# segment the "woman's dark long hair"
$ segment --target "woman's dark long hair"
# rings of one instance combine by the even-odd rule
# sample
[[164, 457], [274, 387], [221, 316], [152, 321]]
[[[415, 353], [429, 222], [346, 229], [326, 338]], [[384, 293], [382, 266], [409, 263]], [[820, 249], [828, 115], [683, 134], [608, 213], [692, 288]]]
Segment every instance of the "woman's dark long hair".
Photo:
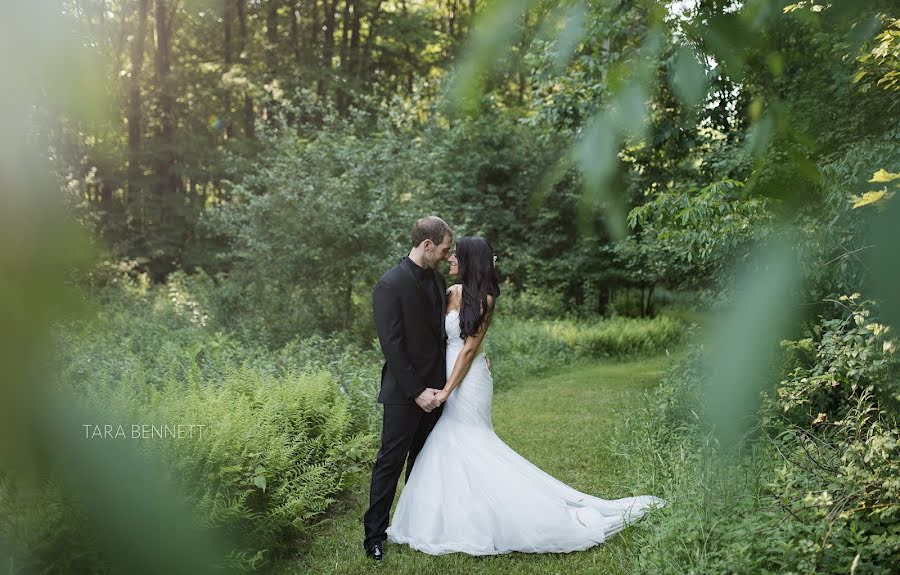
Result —
[[491, 294], [496, 304], [496, 298], [500, 295], [499, 280], [494, 264], [494, 252], [489, 242], [482, 237], [474, 236], [465, 236], [458, 239], [456, 245], [456, 254], [458, 262], [458, 278], [463, 287], [460, 315], [460, 326], [462, 339], [476, 334], [483, 323], [493, 313], [493, 305], [488, 304], [487, 295]]

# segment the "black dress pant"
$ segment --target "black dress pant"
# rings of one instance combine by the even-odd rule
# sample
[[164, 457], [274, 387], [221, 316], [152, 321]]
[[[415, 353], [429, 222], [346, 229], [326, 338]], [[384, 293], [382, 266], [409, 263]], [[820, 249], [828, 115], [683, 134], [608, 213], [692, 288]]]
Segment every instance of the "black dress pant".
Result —
[[370, 506], [364, 516], [365, 539], [364, 547], [367, 551], [374, 543], [387, 539], [386, 530], [389, 524], [389, 516], [404, 463], [406, 463], [406, 479], [408, 480], [416, 458], [442, 411], [442, 407], [427, 413], [414, 403], [412, 404], [385, 404], [380, 448], [372, 472], [370, 491]]

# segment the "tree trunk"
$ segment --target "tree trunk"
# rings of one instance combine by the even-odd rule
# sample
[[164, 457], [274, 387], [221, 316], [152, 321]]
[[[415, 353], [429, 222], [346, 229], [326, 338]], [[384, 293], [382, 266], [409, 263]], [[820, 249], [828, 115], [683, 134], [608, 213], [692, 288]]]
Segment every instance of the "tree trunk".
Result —
[[605, 315], [607, 308], [608, 304], [611, 300], [611, 288], [608, 286], [604, 286], [598, 290], [597, 311], [598, 315]]
[[348, 272], [347, 282], [345, 287], [344, 302], [344, 307], [343, 330], [345, 333], [349, 330], [352, 317], [352, 278], [350, 273]]
[[361, 6], [359, 0], [352, 0], [352, 15], [349, 23], [350, 29], [347, 63], [345, 68], [342, 62], [342, 80], [344, 84], [346, 95], [345, 106], [347, 110], [352, 105], [354, 93], [358, 86], [357, 79], [357, 69], [361, 67], [360, 56], [361, 45], [360, 40], [361, 18]]
[[[157, 231], [163, 241], [173, 238], [178, 228], [176, 217], [178, 185], [178, 178], [175, 166], [175, 98], [171, 72], [171, 44], [175, 11], [174, 2], [167, 6], [166, 0], [156, 0], [155, 21], [155, 60], [156, 82], [159, 93], [158, 102], [159, 118], [158, 139], [154, 150], [155, 154], [156, 197]], [[157, 271], [157, 278], [162, 279], [168, 270], [169, 263], [165, 262]], [[167, 259], [173, 254], [169, 253]]]
[[[368, 32], [362, 52], [355, 66], [356, 78], [358, 85], [362, 86], [366, 84], [363, 77], [366, 70], [371, 67], [375, 41], [377, 35], [378, 23], [380, 19], [383, 0], [378, 0], [368, 20]], [[369, 66], [362, 65], [365, 61]]]
[[311, 0], [309, 3], [308, 16], [309, 22], [308, 35], [304, 50], [306, 69], [311, 70], [316, 68], [318, 60], [317, 59], [318, 55], [314, 49], [321, 44], [318, 41], [320, 31], [319, 14], [318, 8], [319, 4], [317, 0]]
[[[248, 38], [246, 4], [247, 0], [236, 0], [237, 4], [239, 24], [239, 55], [240, 61], [246, 68], [247, 64], [247, 40]], [[252, 96], [248, 91], [245, 95], [243, 117], [245, 138], [255, 138], [254, 113]]]
[[[414, 75], [414, 69], [412, 64], [413, 60], [413, 51], [408, 42], [405, 42], [406, 62], [408, 66], [408, 71], [406, 81], [407, 93], [411, 95], [413, 91]], [[407, 0], [401, 0], [401, 10], [404, 18], [408, 17], [408, 5]]]
[[341, 20], [341, 40], [339, 58], [340, 56], [340, 67], [338, 77], [339, 87], [337, 95], [337, 106], [340, 113], [344, 115], [348, 107], [349, 96], [347, 91], [348, 71], [349, 65], [348, 60], [349, 48], [350, 44], [349, 40], [349, 36], [351, 28], [351, 0], [344, 0], [344, 3]]
[[[126, 200], [126, 208], [129, 212], [141, 198], [141, 191], [139, 181], [141, 174], [142, 122], [140, 86], [145, 48], [146, 29], [149, 7], [149, 0], [139, 0], [138, 9], [138, 25], [132, 42], [131, 59], [131, 69], [128, 82], [128, 171], [127, 178], [128, 192]], [[140, 216], [138, 220], [143, 221]]]
[[158, 155], [160, 158], [158, 174], [163, 186], [171, 191], [176, 187], [173, 181], [174, 170], [172, 168], [175, 121], [174, 115], [175, 99], [171, 73], [171, 35], [174, 16], [174, 10], [167, 9], [166, 0], [156, 0], [155, 21], [155, 65], [157, 89], [159, 90], [159, 106], [160, 116], [159, 135], [163, 148]]
[[356, 70], [359, 66], [360, 49], [361, 45], [360, 40], [361, 18], [361, 8], [359, 0], [353, 0], [352, 5], [353, 12], [352, 14], [351, 31], [349, 49], [348, 67], [345, 72], [345, 76], [352, 86], [356, 77]]
[[290, 32], [291, 44], [291, 48], [293, 52], [294, 59], [294, 63], [298, 70], [303, 66], [303, 55], [300, 30], [301, 22], [300, 5], [299, 0], [295, 0], [291, 7], [291, 27]]
[[[301, 29], [302, 19], [300, 11], [300, 4], [299, 0], [294, 0], [289, 4], [290, 16], [290, 49], [292, 57], [293, 66], [293, 75], [290, 79], [291, 89], [297, 89], [301, 85], [300, 83], [303, 76], [302, 72], [304, 65], [301, 37]], [[288, 110], [287, 115], [288, 125], [295, 126], [298, 130], [302, 122], [302, 118], [292, 110]]]
[[[269, 0], [267, 6], [266, 29], [265, 61], [267, 73], [267, 83], [272, 84], [276, 83], [278, 79], [277, 71], [278, 27], [278, 10], [281, 0]], [[266, 98], [263, 110], [264, 118], [269, 126], [274, 122], [277, 105], [271, 98]]]
[[122, 6], [120, 23], [115, 51], [116, 55], [114, 69], [117, 75], [122, 68], [128, 30], [127, 24], [133, 12], [135, 7], [133, 2], [129, 2]]
[[318, 82], [317, 93], [320, 102], [324, 100], [327, 95], [327, 82], [331, 79], [332, 61], [334, 53], [334, 41], [335, 11], [337, 0], [330, 1], [325, 0], [324, 5], [325, 11], [324, 15], [323, 28], [324, 38], [321, 62], [320, 77]]
[[266, 56], [266, 64], [270, 77], [274, 77], [277, 70], [277, 60], [276, 55], [278, 36], [278, 25], [277, 12], [280, 4], [279, 0], [269, 0], [268, 5], [266, 24], [266, 37], [267, 43], [265, 52]]
[[[224, 73], [230, 72], [233, 63], [232, 48], [232, 40], [233, 0], [223, 0], [224, 54]], [[231, 96], [230, 89], [227, 85], [224, 90], [223, 99], [223, 111], [225, 126], [225, 140], [233, 138], [233, 127], [231, 121]]]
[[457, 30], [458, 28], [457, 23], [459, 6], [458, 4], [458, 0], [452, 0], [449, 4], [449, 9], [448, 22], [447, 26], [449, 35], [454, 38], [458, 37], [457, 36]]
[[526, 67], [524, 59], [525, 54], [528, 48], [526, 37], [527, 36], [523, 34], [516, 57], [517, 64], [516, 64], [518, 84], [518, 103], [520, 106], [524, 104], [527, 85], [527, 80]]

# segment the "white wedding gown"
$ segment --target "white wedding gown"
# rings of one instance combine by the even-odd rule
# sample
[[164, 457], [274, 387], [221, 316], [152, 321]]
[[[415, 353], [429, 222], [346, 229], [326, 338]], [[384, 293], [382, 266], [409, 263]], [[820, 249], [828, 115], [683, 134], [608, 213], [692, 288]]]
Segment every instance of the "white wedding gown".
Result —
[[[491, 416], [493, 385], [484, 354], [476, 357], [466, 376], [445, 402], [442, 414], [418, 456], [409, 479], [403, 490], [387, 533], [389, 541], [403, 544], [432, 555], [461, 552], [473, 555], [487, 555], [514, 552], [569, 552], [586, 549], [598, 544], [644, 514], [647, 509], [664, 504], [663, 500], [650, 496], [605, 500], [579, 492], [547, 474], [516, 453], [493, 432]], [[447, 372], [451, 372], [464, 343], [460, 336], [458, 311], [452, 310], [445, 318], [448, 333]]]

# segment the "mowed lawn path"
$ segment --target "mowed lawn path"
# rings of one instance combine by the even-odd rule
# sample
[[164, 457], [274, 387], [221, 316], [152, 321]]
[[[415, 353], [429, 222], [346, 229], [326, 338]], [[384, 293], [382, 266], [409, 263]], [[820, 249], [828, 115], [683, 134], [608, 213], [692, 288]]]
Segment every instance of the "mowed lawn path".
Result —
[[[640, 403], [642, 391], [656, 385], [668, 363], [665, 355], [632, 361], [603, 362], [561, 370], [510, 385], [495, 393], [493, 409], [494, 429], [499, 436], [516, 451], [545, 471], [580, 491], [606, 499], [635, 495], [623, 481], [622, 469], [628, 469], [630, 475], [640, 471], [629, 468], [629, 454], [612, 453], [609, 436], [628, 411]], [[387, 544], [385, 561], [377, 563], [364, 557], [361, 544], [363, 534], [361, 520], [368, 500], [368, 476], [361, 476], [350, 485], [348, 494], [341, 498], [328, 518], [304, 541], [297, 557], [279, 562], [273, 570], [280, 575], [384, 573], [417, 575], [470, 574], [540, 574], [593, 573], [614, 574], [623, 571], [616, 550], [628, 544], [628, 530], [589, 550], [567, 554], [513, 554], [479, 557], [456, 554], [432, 557], [400, 545]]]

